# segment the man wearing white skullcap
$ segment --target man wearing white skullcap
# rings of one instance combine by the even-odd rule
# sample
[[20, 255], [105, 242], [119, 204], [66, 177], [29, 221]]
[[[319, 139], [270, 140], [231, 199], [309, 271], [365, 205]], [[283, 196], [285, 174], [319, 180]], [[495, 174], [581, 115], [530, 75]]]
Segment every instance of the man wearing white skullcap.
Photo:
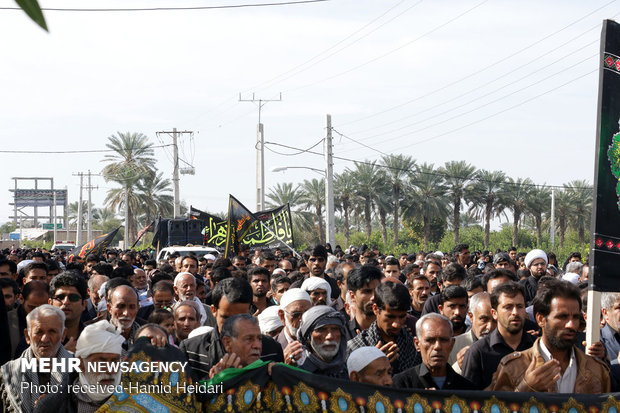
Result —
[[[34, 412], [64, 412], [93, 413], [102, 406], [113, 393], [121, 378], [120, 370], [115, 372], [103, 370], [96, 370], [99, 362], [110, 363], [120, 361], [123, 344], [125, 340], [116, 327], [105, 319], [85, 327], [78, 338], [75, 355], [80, 361], [80, 373], [74, 373], [70, 375], [68, 385], [55, 394], [50, 394], [39, 401], [36, 406]], [[67, 387], [71, 385], [71, 392]]]
[[268, 335], [275, 338], [281, 331], [284, 326], [278, 315], [279, 310], [279, 306], [270, 306], [261, 312], [257, 317], [259, 322], [259, 326], [262, 334]]
[[319, 277], [310, 277], [304, 281], [301, 286], [301, 289], [307, 291], [310, 296], [312, 301], [312, 305], [331, 305], [331, 287], [327, 281]]
[[284, 354], [285, 363], [295, 365], [298, 363], [303, 363], [303, 347], [297, 339], [297, 332], [299, 328], [303, 314], [312, 307], [312, 302], [309, 294], [300, 288], [291, 288], [282, 295], [279, 308], [278, 315], [285, 328], [274, 338], [282, 347]]
[[392, 386], [391, 366], [388, 357], [379, 348], [372, 346], [364, 346], [353, 351], [349, 356], [347, 363], [348, 373], [351, 381], [371, 384], [375, 385]]
[[548, 258], [546, 253], [542, 250], [538, 249], [532, 249], [525, 257], [524, 262], [531, 275], [521, 282], [525, 289], [525, 300], [527, 306], [531, 305], [538, 289], [538, 280], [547, 273]]

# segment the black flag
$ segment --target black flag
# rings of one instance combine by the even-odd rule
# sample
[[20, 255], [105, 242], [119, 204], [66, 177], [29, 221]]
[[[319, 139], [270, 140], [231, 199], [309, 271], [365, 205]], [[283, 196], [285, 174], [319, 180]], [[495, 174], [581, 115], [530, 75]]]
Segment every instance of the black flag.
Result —
[[99, 255], [110, 245], [114, 237], [117, 233], [120, 228], [119, 227], [109, 233], [101, 235], [78, 247], [72, 250], [69, 254], [66, 261], [70, 263], [77, 257], [84, 259], [87, 255], [92, 254]]
[[595, 167], [593, 211], [591, 230], [591, 255], [592, 277], [590, 277], [594, 289], [600, 291], [618, 291], [618, 270], [620, 266], [620, 198], [620, 24], [607, 19], [603, 25], [601, 39], [597, 131], [595, 159]]

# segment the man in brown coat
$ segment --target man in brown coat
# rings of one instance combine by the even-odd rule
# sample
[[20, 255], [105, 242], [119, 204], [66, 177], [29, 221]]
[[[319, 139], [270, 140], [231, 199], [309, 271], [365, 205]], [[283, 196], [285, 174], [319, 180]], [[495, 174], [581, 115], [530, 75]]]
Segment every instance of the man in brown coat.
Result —
[[538, 324], [542, 330], [542, 337], [537, 339], [532, 348], [524, 351], [511, 353], [502, 359], [492, 383], [486, 390], [505, 391], [575, 393], [585, 393], [596, 394], [610, 392], [610, 373], [605, 363], [584, 353], [573, 344], [578, 327], [582, 304], [579, 291], [574, 285], [560, 280], [547, 283], [534, 299], [534, 313]]

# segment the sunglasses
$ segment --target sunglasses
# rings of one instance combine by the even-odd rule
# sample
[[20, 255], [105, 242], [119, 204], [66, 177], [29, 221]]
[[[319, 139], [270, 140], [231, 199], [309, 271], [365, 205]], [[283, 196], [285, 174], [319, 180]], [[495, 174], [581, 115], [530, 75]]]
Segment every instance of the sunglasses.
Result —
[[55, 298], [53, 299], [61, 302], [65, 300], [68, 296], [70, 302], [77, 302], [82, 300], [82, 299], [81, 295], [75, 293], [72, 293], [68, 294], [60, 294], [54, 297]]

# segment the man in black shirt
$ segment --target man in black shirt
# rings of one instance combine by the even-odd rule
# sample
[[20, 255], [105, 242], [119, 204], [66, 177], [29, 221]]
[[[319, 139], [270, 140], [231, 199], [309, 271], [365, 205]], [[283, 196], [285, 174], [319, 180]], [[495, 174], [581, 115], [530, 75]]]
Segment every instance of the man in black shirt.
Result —
[[456, 373], [448, 363], [448, 357], [454, 344], [451, 322], [444, 316], [434, 313], [429, 313], [416, 322], [416, 330], [415, 345], [421, 356], [422, 363], [394, 376], [393, 385], [398, 388], [428, 389], [441, 390], [475, 390], [474, 385], [468, 380]]
[[491, 383], [491, 379], [503, 357], [511, 352], [526, 350], [533, 345], [534, 339], [523, 331], [524, 323], [526, 318], [524, 292], [523, 286], [515, 282], [508, 282], [495, 288], [491, 295], [492, 316], [497, 322], [497, 328], [487, 336], [473, 343], [465, 355], [462, 368], [463, 376], [469, 380], [479, 389], [484, 389]]

